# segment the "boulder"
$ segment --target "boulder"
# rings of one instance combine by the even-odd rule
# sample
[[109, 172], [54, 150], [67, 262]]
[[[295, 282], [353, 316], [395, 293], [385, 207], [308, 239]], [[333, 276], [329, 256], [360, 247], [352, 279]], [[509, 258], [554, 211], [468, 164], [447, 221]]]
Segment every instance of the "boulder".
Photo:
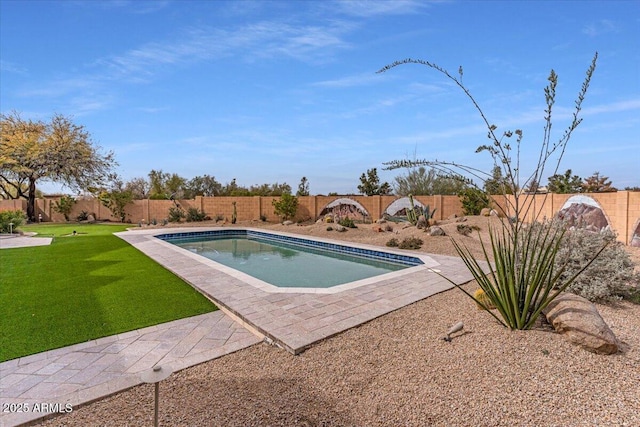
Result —
[[420, 229], [426, 228], [427, 224], [427, 220], [424, 215], [420, 215], [418, 218], [416, 225], [417, 228]]
[[437, 226], [431, 226], [429, 229], [429, 235], [434, 236], [445, 236], [446, 234], [444, 230], [441, 227]]
[[613, 333], [598, 312], [596, 306], [585, 298], [569, 293], [563, 293], [551, 302], [543, 312], [548, 320], [553, 326], [557, 332], [563, 335], [571, 342], [589, 351], [599, 354], [613, 354], [619, 351], [619, 342]]
[[87, 223], [92, 224], [96, 222], [96, 220], [94, 216], [90, 214], [87, 217]]
[[286, 226], [289, 226], [295, 224], [292, 221], [288, 220], [286, 222], [285, 220], [282, 224]]
[[480, 213], [481, 216], [489, 216], [491, 211], [489, 208], [483, 208]]

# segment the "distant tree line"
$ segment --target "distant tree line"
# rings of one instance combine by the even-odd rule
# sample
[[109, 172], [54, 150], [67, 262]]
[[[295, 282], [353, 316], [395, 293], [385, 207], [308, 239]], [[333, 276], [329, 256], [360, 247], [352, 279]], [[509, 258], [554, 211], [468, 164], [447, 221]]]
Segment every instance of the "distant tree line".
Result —
[[[292, 187], [286, 183], [268, 183], [245, 186], [239, 185], [234, 177], [229, 183], [222, 184], [213, 176], [207, 174], [188, 179], [174, 173], [168, 173], [161, 170], [151, 170], [146, 178], [142, 177], [133, 178], [123, 184], [123, 189], [130, 192], [133, 199], [192, 199], [198, 196], [212, 197], [217, 196], [281, 196], [285, 194], [292, 194]], [[299, 185], [296, 195], [309, 195], [309, 184], [307, 178], [303, 177]]]

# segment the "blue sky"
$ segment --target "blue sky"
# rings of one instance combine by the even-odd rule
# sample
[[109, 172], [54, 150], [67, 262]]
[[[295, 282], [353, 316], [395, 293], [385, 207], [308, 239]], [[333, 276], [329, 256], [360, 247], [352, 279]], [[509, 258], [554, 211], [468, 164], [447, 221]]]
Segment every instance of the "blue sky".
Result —
[[309, 179], [311, 194], [356, 193], [360, 174], [376, 166], [382, 179], [390, 182], [405, 170], [382, 171], [382, 162], [413, 157], [457, 161], [490, 171], [493, 161], [485, 154], [475, 154], [475, 148], [487, 141], [483, 121], [463, 93], [435, 71], [423, 66], [405, 65], [379, 75], [375, 71], [394, 61], [409, 58], [429, 60], [455, 73], [463, 65], [465, 82], [493, 124], [503, 130], [523, 128], [523, 171], [530, 171], [543, 135], [544, 85], [552, 67], [560, 77], [554, 123], [555, 139], [567, 125], [573, 103], [595, 51], [599, 52], [599, 62], [583, 109], [584, 121], [574, 134], [560, 168], [585, 177], [596, 171], [610, 177], [616, 187], [640, 186], [640, 1], [346, 1], [231, 2], [215, 1], [0, 1], [0, 108], [3, 114], [18, 110], [23, 118], [48, 120], [54, 113], [65, 114], [88, 129], [97, 145], [116, 154], [119, 174], [126, 179], [147, 175], [153, 168], [190, 178], [208, 173], [224, 184], [235, 178], [240, 185], [286, 182], [295, 190], [303, 175]]

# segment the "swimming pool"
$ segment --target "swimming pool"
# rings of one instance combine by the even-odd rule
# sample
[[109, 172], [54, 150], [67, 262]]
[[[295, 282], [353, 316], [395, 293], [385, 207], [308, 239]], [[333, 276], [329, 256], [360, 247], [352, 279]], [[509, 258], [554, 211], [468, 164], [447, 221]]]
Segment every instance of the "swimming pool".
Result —
[[424, 265], [424, 261], [417, 257], [390, 251], [386, 251], [288, 235], [264, 232], [251, 229], [220, 229], [214, 230], [173, 233], [155, 235], [159, 239], [220, 264], [260, 282], [262, 289], [265, 285], [283, 289], [325, 289], [363, 284], [382, 276], [387, 277], [390, 273], [402, 274], [402, 270]]

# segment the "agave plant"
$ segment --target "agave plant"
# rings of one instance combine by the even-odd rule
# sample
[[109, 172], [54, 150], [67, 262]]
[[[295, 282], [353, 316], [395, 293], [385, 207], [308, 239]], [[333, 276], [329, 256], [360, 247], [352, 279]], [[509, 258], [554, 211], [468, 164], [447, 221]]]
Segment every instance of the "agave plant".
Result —
[[[475, 298], [463, 288], [450, 281], [484, 308], [504, 326], [514, 329], [528, 329], [532, 327], [544, 308], [573, 282], [597, 257], [603, 251], [603, 247], [570, 278], [563, 278], [565, 266], [556, 267], [556, 259], [565, 231], [564, 227], [533, 227], [523, 222], [526, 218], [532, 223], [539, 222], [542, 210], [532, 211], [534, 205], [528, 201], [529, 193], [521, 193], [517, 189], [525, 188], [533, 182], [539, 182], [546, 172], [546, 163], [555, 158], [555, 168], [552, 174], [556, 174], [572, 133], [582, 121], [579, 114], [597, 62], [597, 52], [586, 72], [586, 77], [578, 94], [572, 119], [562, 135], [556, 142], [552, 142], [551, 135], [552, 123], [551, 119], [558, 79], [556, 73], [551, 69], [548, 85], [544, 89], [546, 103], [544, 135], [534, 172], [521, 183], [520, 172], [520, 149], [524, 134], [520, 129], [504, 131], [499, 137], [496, 132], [497, 126], [489, 122], [479, 105], [462, 81], [463, 71], [461, 66], [457, 77], [435, 64], [427, 61], [408, 59], [391, 64], [378, 71], [382, 73], [402, 64], [416, 64], [426, 66], [443, 74], [460, 88], [471, 101], [487, 127], [490, 144], [481, 145], [475, 152], [489, 152], [494, 162], [494, 168], [501, 168], [505, 181], [503, 197], [496, 206], [508, 220], [502, 221], [499, 226], [489, 228], [490, 243], [482, 242], [483, 255], [489, 267], [484, 269], [467, 247], [452, 239], [454, 246], [469, 270], [500, 315], [494, 314], [485, 303]], [[469, 176], [484, 182], [492, 178], [492, 173], [454, 162], [421, 160], [402, 160], [385, 163], [387, 169], [421, 166], [430, 166], [438, 171], [463, 180], [475, 188], [480, 189]], [[515, 134], [516, 140], [514, 144], [509, 141]]]
[[[516, 236], [510, 234], [511, 228], [505, 227], [498, 229], [490, 228], [490, 248], [492, 257], [490, 257], [485, 243], [481, 241], [485, 260], [493, 259], [493, 263], [489, 263], [488, 274], [466, 247], [453, 240], [456, 250], [484, 293], [491, 303], [487, 304], [483, 299], [474, 297], [463, 288], [458, 286], [463, 292], [472, 298], [503, 325], [512, 329], [528, 329], [532, 327], [539, 316], [549, 303], [570, 286], [576, 279], [596, 258], [607, 246], [602, 247], [593, 258], [569, 278], [563, 279], [567, 264], [561, 264], [559, 268], [555, 267], [558, 253], [566, 228], [561, 224], [545, 224], [545, 227], [520, 227], [515, 229]], [[497, 316], [491, 311], [491, 304], [496, 308], [502, 319]]]

